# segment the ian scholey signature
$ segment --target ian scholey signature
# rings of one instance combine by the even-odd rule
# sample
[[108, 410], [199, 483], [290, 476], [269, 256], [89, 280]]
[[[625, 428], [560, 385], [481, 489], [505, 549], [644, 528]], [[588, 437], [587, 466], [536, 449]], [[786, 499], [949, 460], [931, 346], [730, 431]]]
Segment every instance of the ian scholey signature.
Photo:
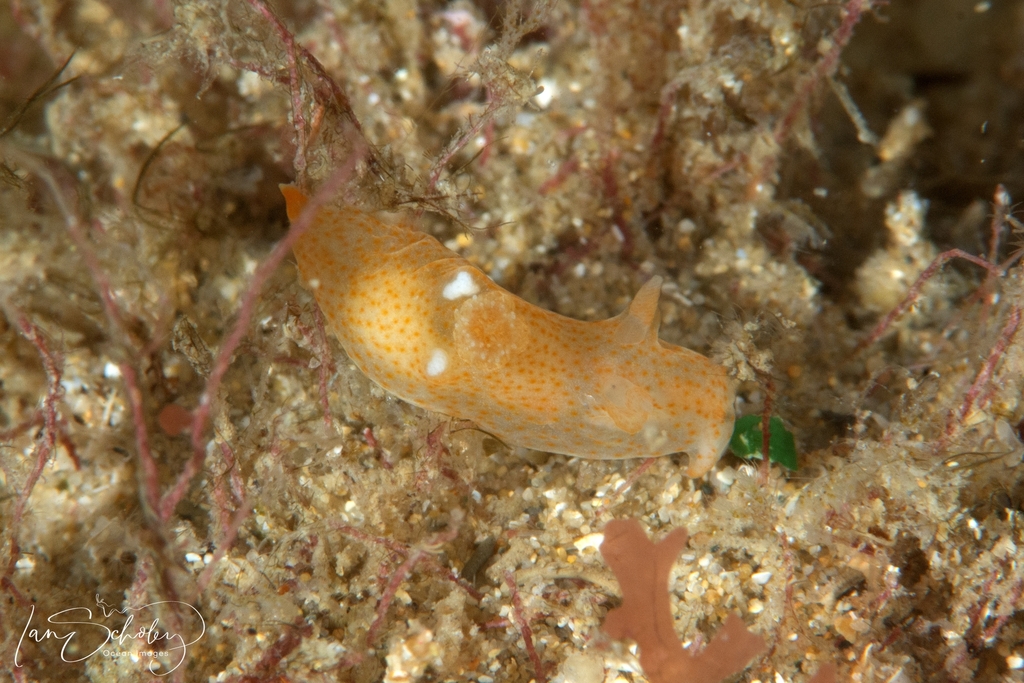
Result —
[[[187, 603], [175, 601], [162, 601], [120, 610], [112, 608], [97, 595], [96, 601], [103, 618], [108, 619], [114, 614], [125, 615], [125, 620], [121, 628], [113, 628], [94, 620], [93, 610], [86, 607], [72, 607], [52, 614], [45, 620], [50, 625], [60, 625], [58, 629], [34, 627], [35, 605], [32, 606], [14, 656], [15, 666], [21, 668], [21, 648], [26, 639], [39, 643], [51, 639], [64, 641], [60, 653], [61, 660], [68, 663], [80, 662], [101, 652], [106, 656], [118, 657], [134, 654], [147, 659], [149, 672], [158, 676], [164, 676], [176, 670], [184, 660], [189, 646], [201, 639], [205, 632], [205, 622], [197, 609]], [[159, 605], [181, 605], [195, 614], [199, 634], [187, 641], [185, 636], [159, 627], [159, 618], [153, 617], [149, 625], [135, 625], [137, 617], [140, 623], [149, 618], [146, 613]], [[87, 635], [104, 639], [99, 646], [83, 656], [71, 658], [72, 643], [79, 644]]]

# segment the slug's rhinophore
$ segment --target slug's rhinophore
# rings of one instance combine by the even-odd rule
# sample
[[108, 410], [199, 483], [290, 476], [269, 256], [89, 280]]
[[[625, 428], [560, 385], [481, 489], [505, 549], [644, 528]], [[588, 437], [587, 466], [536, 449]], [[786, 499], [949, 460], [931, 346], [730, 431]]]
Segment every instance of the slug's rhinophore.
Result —
[[[353, 208], [322, 208], [293, 249], [301, 272], [347, 354], [362, 372], [395, 396], [429, 410], [469, 420], [511, 445], [587, 458], [612, 459], [689, 453], [688, 475], [695, 478], [710, 470], [732, 437], [734, 389], [725, 369], [699, 354], [658, 340], [660, 276], [647, 281], [624, 313], [601, 322], [580, 322], [539, 308], [498, 287], [484, 273], [428, 235], [401, 224], [388, 224]], [[290, 220], [295, 220], [308, 200], [296, 187], [282, 186]]]

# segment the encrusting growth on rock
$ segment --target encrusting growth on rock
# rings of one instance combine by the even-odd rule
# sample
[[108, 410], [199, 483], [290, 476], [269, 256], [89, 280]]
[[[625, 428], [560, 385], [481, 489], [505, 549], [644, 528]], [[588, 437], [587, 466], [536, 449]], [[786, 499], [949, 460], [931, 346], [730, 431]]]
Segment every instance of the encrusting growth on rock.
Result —
[[734, 614], [729, 615], [718, 632], [703, 650], [695, 654], [685, 651], [675, 632], [670, 607], [670, 596], [668, 589], [669, 573], [679, 553], [687, 544], [688, 534], [685, 528], [677, 528], [656, 544], [650, 541], [637, 520], [612, 520], [605, 526], [601, 554], [615, 574], [622, 590], [622, 606], [608, 612], [602, 628], [610, 636], [617, 639], [630, 638], [638, 644], [640, 664], [645, 675], [653, 683], [716, 683], [743, 670], [753, 658], [766, 649], [764, 639], [748, 631], [740, 618]]
[[[320, 209], [309, 230], [296, 243], [294, 251], [303, 280], [310, 286], [333, 331], [355, 365], [386, 390], [408, 402], [432, 411], [470, 420], [511, 445], [587, 458], [611, 459], [689, 453], [688, 475], [695, 478], [707, 472], [721, 456], [731, 435], [734, 418], [734, 389], [725, 369], [693, 351], [662, 342], [658, 339], [661, 277], [649, 279], [623, 314], [601, 322], [577, 321], [537, 307], [497, 286], [481, 271], [430, 236], [402, 223], [387, 223], [349, 207]], [[294, 186], [282, 186], [290, 220], [296, 220], [308, 199]]]
[[[613, 639], [633, 639], [639, 647], [639, 661], [644, 674], [653, 683], [717, 683], [740, 672], [767, 648], [764, 638], [749, 631], [737, 614], [729, 614], [718, 631], [708, 644], [697, 652], [685, 651], [674, 629], [669, 590], [669, 575], [676, 558], [689, 541], [686, 528], [676, 528], [658, 543], [650, 541], [637, 519], [612, 520], [605, 527], [600, 552], [618, 580], [622, 594], [622, 605], [607, 613], [602, 628]], [[835, 683], [835, 665], [825, 662], [807, 683]]]

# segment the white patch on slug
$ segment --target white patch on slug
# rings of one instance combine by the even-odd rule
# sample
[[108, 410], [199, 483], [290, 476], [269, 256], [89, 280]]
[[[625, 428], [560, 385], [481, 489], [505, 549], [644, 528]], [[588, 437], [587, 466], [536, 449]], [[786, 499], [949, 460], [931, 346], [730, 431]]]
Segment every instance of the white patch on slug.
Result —
[[474, 281], [469, 272], [463, 271], [459, 271], [456, 275], [444, 288], [442, 293], [445, 299], [454, 300], [466, 296], [472, 296], [480, 292], [479, 287]]
[[427, 366], [426, 371], [428, 376], [434, 377], [439, 375], [446, 370], [448, 363], [448, 356], [442, 349], [436, 349], [433, 351]]

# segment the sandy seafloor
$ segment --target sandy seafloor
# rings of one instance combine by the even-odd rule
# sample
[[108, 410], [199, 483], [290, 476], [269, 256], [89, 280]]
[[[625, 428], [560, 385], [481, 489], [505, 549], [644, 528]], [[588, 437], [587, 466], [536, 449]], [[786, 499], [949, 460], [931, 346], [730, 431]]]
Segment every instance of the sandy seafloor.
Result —
[[[634, 647], [608, 640], [598, 628], [620, 591], [597, 549], [607, 520], [636, 518], [655, 539], [683, 526], [692, 534], [669, 579], [675, 630], [683, 642], [699, 648], [733, 612], [770, 644], [738, 680], [802, 681], [831, 661], [840, 681], [1024, 681], [1024, 570], [1021, 565], [1022, 348], [1020, 267], [1009, 263], [1022, 243], [1012, 203], [1024, 197], [1024, 3], [999, 0], [895, 0], [888, 4], [720, 0], [547, 3], [282, 0], [270, 8], [255, 0], [6, 0], [0, 17], [0, 679], [18, 681], [150, 681], [155, 672], [186, 681], [643, 681]], [[335, 181], [344, 200], [372, 210], [397, 210], [529, 302], [574, 318], [596, 321], [619, 313], [650, 275], [664, 276], [661, 337], [724, 363], [739, 381], [738, 412], [779, 415], [797, 440], [800, 468], [763, 473], [729, 453], [700, 481], [683, 475], [687, 456], [599, 461], [513, 450], [476, 430], [401, 402], [361, 375], [323, 326], [288, 254], [272, 272], [263, 266], [288, 229], [278, 184], [297, 180], [310, 190]], [[128, 614], [195, 643], [166, 657], [145, 658], [141, 638], [102, 641]], [[955, 248], [994, 266], [951, 260], [882, 334], [871, 332], [936, 256]], [[75, 607], [76, 628], [45, 621]]]

